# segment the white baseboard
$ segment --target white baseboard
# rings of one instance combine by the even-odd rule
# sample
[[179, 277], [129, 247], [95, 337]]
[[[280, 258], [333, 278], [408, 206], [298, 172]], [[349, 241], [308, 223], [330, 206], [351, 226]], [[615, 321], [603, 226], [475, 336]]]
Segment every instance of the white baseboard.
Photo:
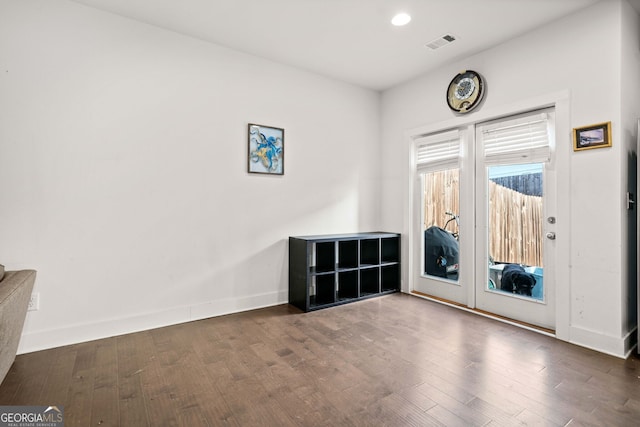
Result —
[[[190, 306], [178, 307], [156, 312], [145, 313], [123, 318], [119, 318], [96, 322], [73, 325], [67, 327], [33, 332], [23, 334], [18, 350], [18, 354], [22, 354], [68, 345], [126, 334], [203, 319], [287, 303], [288, 299], [287, 290], [238, 298], [231, 298], [211, 301]], [[569, 342], [617, 357], [626, 358], [636, 346], [635, 335], [637, 331], [636, 327], [622, 337], [615, 337], [576, 327], [571, 327]]]
[[194, 305], [172, 308], [156, 312], [144, 313], [122, 318], [116, 318], [102, 321], [73, 325], [62, 328], [38, 331], [23, 334], [18, 349], [18, 354], [28, 353], [62, 346], [74, 344], [162, 327], [218, 316], [288, 303], [288, 290], [256, 295], [239, 298], [231, 298], [211, 301]]
[[634, 335], [638, 329], [636, 328], [621, 337], [616, 337], [593, 331], [572, 326], [570, 329], [570, 335], [569, 342], [584, 347], [588, 348], [614, 356], [621, 358], [626, 358], [636, 345], [636, 341]]
[[[637, 341], [635, 335], [637, 332], [637, 327], [622, 337], [613, 337], [597, 332], [575, 327], [570, 327], [570, 335], [568, 341], [563, 338], [558, 338], [576, 345], [621, 358], [627, 358], [637, 345]], [[419, 294], [409, 293], [420, 298], [426, 299], [458, 309], [486, 317], [536, 332], [551, 336], [556, 335], [546, 333], [534, 328], [530, 328], [518, 323], [509, 321], [508, 319], [499, 318], [472, 310], [455, 304], [451, 304], [443, 301]]]

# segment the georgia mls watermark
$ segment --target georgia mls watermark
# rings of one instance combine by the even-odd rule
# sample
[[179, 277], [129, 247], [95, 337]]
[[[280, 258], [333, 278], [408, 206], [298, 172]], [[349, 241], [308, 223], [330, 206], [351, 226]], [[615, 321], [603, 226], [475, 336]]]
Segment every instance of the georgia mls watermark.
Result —
[[0, 406], [0, 427], [64, 427], [64, 411], [62, 406]]

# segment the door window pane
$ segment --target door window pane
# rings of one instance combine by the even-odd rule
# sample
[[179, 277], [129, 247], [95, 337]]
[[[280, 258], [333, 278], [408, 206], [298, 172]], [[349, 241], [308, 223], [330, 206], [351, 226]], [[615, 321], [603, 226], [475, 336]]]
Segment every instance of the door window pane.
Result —
[[489, 186], [489, 239], [489, 273], [488, 288], [521, 296], [542, 300], [543, 294], [543, 164], [539, 163], [493, 166], [488, 168]]
[[423, 221], [423, 235], [424, 243], [423, 247], [424, 259], [423, 273], [428, 276], [457, 281], [459, 273], [459, 233], [458, 224], [459, 202], [459, 168], [451, 168], [440, 171], [423, 173], [423, 210], [424, 214]]

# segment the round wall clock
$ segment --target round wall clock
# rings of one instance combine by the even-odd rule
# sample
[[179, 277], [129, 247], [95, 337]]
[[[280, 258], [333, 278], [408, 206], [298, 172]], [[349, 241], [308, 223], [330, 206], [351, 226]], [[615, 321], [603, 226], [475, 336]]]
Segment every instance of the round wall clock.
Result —
[[456, 113], [465, 113], [469, 112], [478, 106], [482, 99], [484, 94], [484, 80], [477, 72], [470, 70], [464, 70], [455, 76], [448, 86], [446, 98], [448, 106]]

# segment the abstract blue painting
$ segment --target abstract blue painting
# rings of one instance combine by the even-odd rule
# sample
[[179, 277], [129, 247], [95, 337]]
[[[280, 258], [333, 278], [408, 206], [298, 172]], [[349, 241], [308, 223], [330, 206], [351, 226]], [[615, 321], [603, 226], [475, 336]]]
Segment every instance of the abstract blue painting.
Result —
[[254, 124], [248, 124], [248, 131], [249, 144], [248, 157], [248, 172], [280, 175], [284, 175], [284, 129]]

